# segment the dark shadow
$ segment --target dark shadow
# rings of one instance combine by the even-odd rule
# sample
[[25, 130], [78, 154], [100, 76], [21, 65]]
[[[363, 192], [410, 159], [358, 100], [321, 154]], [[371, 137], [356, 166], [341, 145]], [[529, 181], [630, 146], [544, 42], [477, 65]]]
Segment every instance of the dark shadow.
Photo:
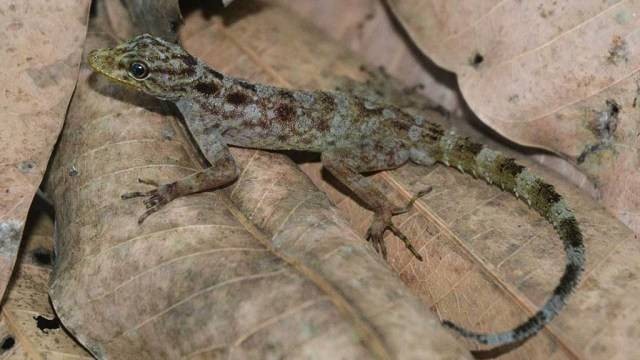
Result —
[[34, 263], [40, 266], [52, 266], [54, 262], [54, 255], [51, 250], [44, 247], [37, 247], [31, 251], [30, 255]]
[[[35, 194], [28, 213], [22, 236], [23, 239], [26, 239], [32, 236], [32, 232], [39, 218], [43, 217], [47, 217], [54, 218], [54, 210], [53, 205], [46, 195], [42, 191], [38, 190], [38, 193]], [[23, 247], [24, 241], [22, 241], [20, 249], [17, 256], [23, 251]]]
[[15, 338], [11, 335], [7, 335], [1, 340], [0, 341], [0, 354], [4, 354], [8, 350], [12, 349], [15, 344]]
[[265, 8], [272, 5], [265, 2], [257, 0], [238, 0], [231, 3], [228, 7], [224, 7], [221, 0], [212, 1], [182, 0], [179, 3], [183, 17], [187, 17], [191, 13], [198, 10], [202, 10], [206, 19], [209, 19], [214, 16], [221, 16], [224, 24], [228, 26], [247, 17], [259, 12]]
[[55, 330], [61, 328], [61, 323], [59, 318], [54, 313], [54, 317], [52, 319], [48, 319], [42, 315], [35, 316], [31, 317], [36, 321], [36, 327], [41, 331], [47, 335], [49, 330]]

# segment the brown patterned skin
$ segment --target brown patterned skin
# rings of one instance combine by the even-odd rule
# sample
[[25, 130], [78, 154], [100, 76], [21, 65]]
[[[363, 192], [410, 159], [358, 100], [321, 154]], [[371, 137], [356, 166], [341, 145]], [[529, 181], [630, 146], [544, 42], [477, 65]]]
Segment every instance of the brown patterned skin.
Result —
[[[409, 161], [424, 165], [440, 162], [471, 174], [514, 194], [525, 201], [553, 225], [559, 233], [567, 254], [565, 272], [558, 285], [543, 307], [528, 320], [514, 329], [498, 333], [485, 334], [468, 331], [446, 320], [442, 323], [464, 336], [489, 345], [501, 345], [519, 342], [531, 337], [556, 316], [577, 284], [584, 267], [584, 247], [580, 230], [572, 212], [554, 188], [513, 160], [429, 121], [421, 117], [414, 117], [397, 108], [342, 92], [291, 90], [247, 82], [224, 75], [208, 67], [179, 46], [148, 35], [142, 35], [111, 49], [93, 50], [88, 59], [93, 69], [111, 79], [177, 105], [200, 148], [212, 166], [202, 171], [169, 184], [159, 185], [146, 181], [158, 188], [145, 193], [126, 193], [123, 198], [143, 196], [148, 209], [140, 218], [140, 222], [175, 198], [224, 186], [237, 179], [238, 171], [227, 145], [270, 150], [300, 150], [320, 153], [323, 166], [357, 195], [375, 213], [367, 237], [378, 251], [386, 255], [382, 234], [388, 229], [404, 241], [407, 247], [418, 259], [422, 258], [408, 240], [393, 224], [391, 217], [408, 209], [393, 206], [375, 184], [360, 173], [396, 168]], [[425, 191], [413, 198], [411, 203]]]

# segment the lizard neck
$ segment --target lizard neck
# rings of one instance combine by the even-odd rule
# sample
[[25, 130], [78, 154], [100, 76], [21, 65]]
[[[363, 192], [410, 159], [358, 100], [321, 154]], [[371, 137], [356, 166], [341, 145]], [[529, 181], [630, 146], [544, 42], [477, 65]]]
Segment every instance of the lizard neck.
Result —
[[190, 82], [189, 87], [185, 93], [183, 100], [200, 102], [204, 100], [214, 99], [224, 92], [225, 87], [228, 87], [231, 78], [220, 73], [205, 66], [198, 70], [199, 77]]
[[213, 107], [220, 108], [225, 106], [230, 107], [239, 107], [246, 106], [254, 102], [257, 97], [262, 97], [264, 90], [270, 87], [264, 85], [252, 84], [242, 80], [229, 76], [223, 74], [207, 67], [203, 66], [197, 79], [191, 82], [190, 87], [183, 98], [188, 101], [192, 101], [200, 105], [206, 105], [205, 108], [213, 109]]
[[202, 76], [190, 84], [189, 96], [180, 98], [176, 103], [191, 131], [197, 133], [219, 132], [230, 145], [276, 150], [297, 149], [320, 152], [330, 131], [330, 123], [336, 103], [332, 96], [326, 93], [291, 90], [268, 85], [254, 84], [222, 74], [207, 68], [203, 68]]

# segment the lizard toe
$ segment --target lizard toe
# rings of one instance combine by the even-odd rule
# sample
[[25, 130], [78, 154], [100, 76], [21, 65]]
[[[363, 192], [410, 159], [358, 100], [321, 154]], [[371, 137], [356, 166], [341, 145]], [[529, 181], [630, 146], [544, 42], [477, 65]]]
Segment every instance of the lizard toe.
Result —
[[366, 237], [367, 241], [371, 242], [375, 250], [379, 253], [386, 259], [387, 255], [387, 250], [384, 241], [383, 235], [387, 225], [383, 219], [379, 216], [375, 216], [367, 232]]
[[409, 211], [413, 206], [416, 201], [427, 194], [431, 192], [433, 188], [429, 185], [428, 187], [418, 192], [412, 196], [412, 197], [404, 207], [400, 207], [393, 209], [391, 213], [393, 216], [403, 214]]
[[137, 181], [140, 183], [152, 186], [157, 188], [158, 187], [160, 186], [159, 183], [153, 180], [149, 179], [142, 178], [138, 178]]
[[147, 199], [143, 200], [143, 202], [145, 205], [147, 209], [162, 203], [164, 203], [167, 201], [163, 201], [163, 197], [156, 192], [151, 194], [150, 195]]
[[137, 192], [128, 192], [121, 195], [121, 199], [125, 200], [128, 199], [139, 197], [143, 197], [147, 195], [146, 194], [145, 192], [141, 192], [135, 191]]
[[399, 229], [392, 223], [390, 223], [389, 228], [394, 234], [397, 237], [403, 242], [405, 246], [419, 261], [423, 261], [422, 257], [411, 243], [407, 236]]
[[411, 243], [407, 236], [397, 227], [393, 223], [391, 219], [392, 215], [392, 211], [386, 211], [375, 215], [373, 220], [368, 230], [367, 229], [366, 239], [371, 242], [377, 252], [381, 253], [386, 260], [387, 256], [387, 251], [384, 239], [384, 232], [388, 229], [403, 242], [405, 246], [418, 260], [423, 261], [422, 257]]

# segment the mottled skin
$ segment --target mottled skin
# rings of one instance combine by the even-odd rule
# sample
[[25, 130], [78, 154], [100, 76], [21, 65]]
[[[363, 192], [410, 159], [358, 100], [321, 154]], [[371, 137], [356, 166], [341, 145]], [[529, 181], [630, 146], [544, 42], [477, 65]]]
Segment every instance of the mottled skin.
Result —
[[148, 209], [139, 222], [177, 197], [225, 186], [237, 178], [238, 171], [227, 145], [274, 150], [300, 150], [320, 153], [323, 166], [358, 196], [375, 214], [367, 236], [378, 250], [385, 254], [383, 234], [387, 228], [401, 238], [416, 257], [420, 257], [408, 240], [392, 223], [391, 217], [408, 209], [393, 206], [375, 184], [360, 173], [397, 168], [410, 160], [418, 164], [430, 165], [437, 161], [471, 174], [514, 194], [525, 201], [553, 225], [558, 232], [566, 250], [566, 267], [558, 286], [542, 308], [528, 320], [512, 330], [499, 333], [483, 334], [466, 330], [448, 321], [442, 322], [464, 336], [489, 345], [502, 345], [521, 341], [535, 334], [558, 313], [577, 284], [584, 267], [584, 247], [580, 230], [572, 212], [554, 188], [510, 158], [432, 123], [421, 117], [414, 117], [395, 107], [380, 104], [342, 92], [302, 91], [250, 83], [224, 75], [208, 67], [179, 46], [148, 35], [142, 35], [111, 49], [94, 50], [89, 57], [89, 63], [97, 71], [114, 80], [161, 99], [174, 102], [183, 115], [190, 131], [212, 167], [145, 193], [127, 193], [124, 198], [145, 196]]

